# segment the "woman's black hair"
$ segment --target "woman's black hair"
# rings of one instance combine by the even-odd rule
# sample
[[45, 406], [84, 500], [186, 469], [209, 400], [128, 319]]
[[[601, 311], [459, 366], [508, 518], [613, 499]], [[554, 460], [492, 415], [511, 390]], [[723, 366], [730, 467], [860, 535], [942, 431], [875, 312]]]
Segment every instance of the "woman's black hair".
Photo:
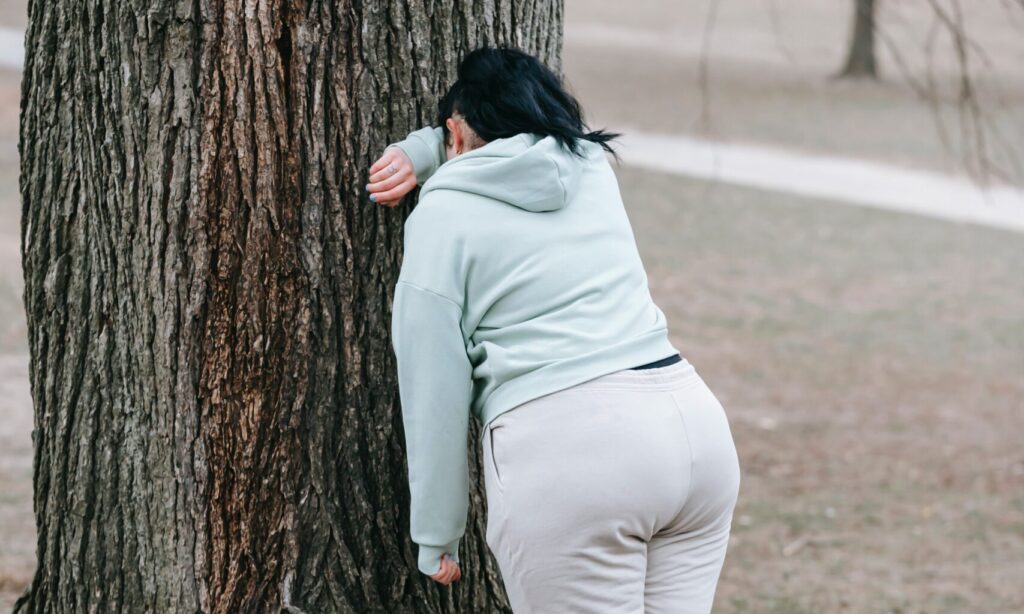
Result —
[[606, 143], [622, 134], [601, 130], [584, 132], [585, 125], [579, 103], [564, 87], [561, 79], [537, 58], [515, 47], [491, 47], [486, 45], [467, 53], [459, 64], [457, 80], [438, 103], [438, 123], [443, 129], [446, 144], [450, 135], [445, 121], [457, 111], [482, 140], [489, 141], [526, 132], [550, 135], [574, 154], [581, 155], [578, 139], [583, 139], [598, 143], [618, 160], [618, 154]]

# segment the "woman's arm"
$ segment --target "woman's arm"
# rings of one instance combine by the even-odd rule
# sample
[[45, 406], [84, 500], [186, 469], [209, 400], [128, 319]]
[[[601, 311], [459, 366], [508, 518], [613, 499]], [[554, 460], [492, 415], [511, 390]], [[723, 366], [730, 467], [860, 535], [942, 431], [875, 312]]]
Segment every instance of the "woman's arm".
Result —
[[443, 142], [443, 129], [439, 127], [432, 127], [428, 126], [412, 132], [404, 139], [388, 145], [385, 150], [390, 147], [398, 147], [408, 156], [413, 166], [415, 177], [418, 185], [422, 185], [437, 169], [445, 160], [446, 154]]
[[465, 531], [469, 505], [468, 436], [473, 387], [472, 366], [466, 350], [467, 339], [462, 324], [466, 265], [460, 240], [452, 228], [450, 216], [443, 202], [428, 202], [432, 195], [428, 194], [407, 218], [404, 228], [403, 258], [394, 294], [391, 329], [393, 348], [395, 353], [402, 415], [405, 434], [411, 507], [410, 535], [419, 548], [417, 564], [421, 572], [433, 576], [443, 569], [441, 558], [446, 551], [457, 564], [459, 546]]
[[469, 504], [468, 449], [467, 445], [472, 385], [472, 368], [466, 353], [460, 327], [461, 313], [459, 306], [446, 298], [404, 281], [399, 281], [396, 286], [393, 310], [392, 339], [396, 356], [402, 416], [405, 434], [411, 507], [410, 531], [412, 540], [418, 545], [418, 568], [423, 574], [434, 575], [441, 569], [441, 557], [447, 551], [455, 562], [459, 562], [459, 546], [465, 531]]
[[366, 189], [370, 194], [370, 199], [379, 204], [393, 207], [409, 192], [429, 179], [447, 157], [443, 141], [443, 128], [424, 127], [411, 133], [404, 139], [387, 145], [382, 154], [371, 167]]

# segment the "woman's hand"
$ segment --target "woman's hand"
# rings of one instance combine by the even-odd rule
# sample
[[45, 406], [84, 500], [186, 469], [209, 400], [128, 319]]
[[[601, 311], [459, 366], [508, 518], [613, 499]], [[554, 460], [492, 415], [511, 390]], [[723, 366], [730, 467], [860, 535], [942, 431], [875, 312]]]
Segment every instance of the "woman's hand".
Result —
[[440, 583], [447, 585], [452, 582], [460, 580], [461, 576], [461, 571], [458, 563], [453, 561], [448, 553], [442, 555], [440, 570], [435, 574], [429, 577]]
[[366, 187], [371, 199], [376, 203], [390, 207], [397, 205], [401, 198], [414, 189], [417, 184], [414, 168], [411, 159], [398, 147], [388, 147], [381, 156], [370, 168], [369, 182]]

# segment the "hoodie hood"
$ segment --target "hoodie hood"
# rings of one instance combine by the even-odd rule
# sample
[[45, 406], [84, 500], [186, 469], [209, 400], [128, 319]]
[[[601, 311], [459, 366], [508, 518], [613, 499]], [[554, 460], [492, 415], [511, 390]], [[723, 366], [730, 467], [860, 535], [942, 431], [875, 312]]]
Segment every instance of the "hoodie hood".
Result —
[[510, 137], [495, 139], [478, 148], [457, 156], [441, 164], [434, 173], [421, 187], [420, 199], [434, 189], [450, 189], [493, 198], [528, 211], [541, 212], [557, 210], [565, 206], [577, 192], [584, 164], [595, 155], [594, 142], [580, 139], [583, 157], [572, 154], [552, 136], [523, 132]]

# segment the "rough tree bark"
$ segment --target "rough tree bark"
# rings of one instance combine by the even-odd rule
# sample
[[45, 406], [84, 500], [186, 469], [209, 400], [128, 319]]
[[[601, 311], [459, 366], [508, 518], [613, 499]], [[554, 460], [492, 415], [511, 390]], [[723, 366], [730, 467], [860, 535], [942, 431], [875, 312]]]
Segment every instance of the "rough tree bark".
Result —
[[437, 98], [452, 81], [460, 55], [482, 43], [519, 45], [560, 71], [563, 8], [561, 0], [390, 0], [30, 0], [20, 133], [24, 299], [30, 339], [38, 567], [15, 612], [508, 612], [497, 568], [484, 542], [484, 504], [476, 423], [471, 428], [472, 509], [461, 553], [463, 580], [446, 588], [418, 572], [410, 540], [404, 442], [389, 329], [393, 286], [400, 266], [402, 225], [416, 193], [398, 211], [371, 204], [364, 189], [368, 167], [386, 144], [434, 120]]
[[841, 77], [857, 77], [878, 78], [875, 50], [875, 32], [876, 0], [854, 0], [854, 19], [849, 50], [844, 67], [839, 75]]

